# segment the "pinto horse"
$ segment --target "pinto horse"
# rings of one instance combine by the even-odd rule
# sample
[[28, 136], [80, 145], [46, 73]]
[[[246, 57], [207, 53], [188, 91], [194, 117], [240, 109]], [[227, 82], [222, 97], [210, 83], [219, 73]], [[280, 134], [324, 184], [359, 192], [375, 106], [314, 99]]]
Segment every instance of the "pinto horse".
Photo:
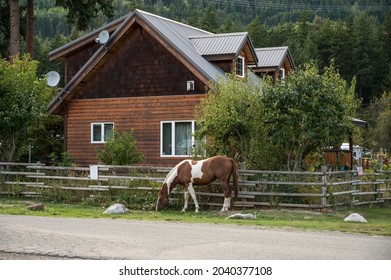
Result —
[[221, 212], [225, 212], [228, 211], [231, 203], [231, 194], [232, 192], [229, 186], [229, 181], [232, 174], [235, 197], [237, 199], [238, 191], [238, 165], [233, 159], [223, 156], [215, 156], [213, 157], [199, 161], [187, 160], [183, 160], [170, 171], [166, 177], [160, 190], [156, 207], [156, 211], [160, 211], [166, 207], [169, 201], [169, 195], [172, 190], [178, 183], [185, 187], [184, 198], [184, 207], [181, 212], [186, 212], [188, 205], [188, 199], [190, 193], [195, 205], [195, 212], [199, 212], [199, 207], [194, 190], [193, 185], [206, 185], [218, 179], [223, 189], [225, 198]]

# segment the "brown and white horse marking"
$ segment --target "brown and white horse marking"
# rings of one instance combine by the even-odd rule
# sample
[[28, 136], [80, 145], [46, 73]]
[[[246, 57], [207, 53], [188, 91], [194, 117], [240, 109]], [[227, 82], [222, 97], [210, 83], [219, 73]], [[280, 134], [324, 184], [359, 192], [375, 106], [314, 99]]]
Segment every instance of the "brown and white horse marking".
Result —
[[156, 208], [159, 211], [166, 207], [169, 201], [169, 195], [172, 190], [178, 183], [185, 187], [184, 198], [184, 207], [181, 212], [186, 212], [188, 205], [188, 199], [190, 193], [195, 205], [195, 212], [199, 212], [199, 207], [194, 190], [193, 185], [206, 185], [218, 179], [223, 189], [225, 198], [221, 211], [224, 212], [228, 211], [231, 203], [231, 194], [232, 192], [229, 186], [229, 181], [232, 174], [235, 197], [236, 199], [238, 192], [238, 165], [233, 159], [223, 156], [215, 156], [201, 161], [187, 160], [182, 161], [173, 168], [167, 175], [159, 192]]

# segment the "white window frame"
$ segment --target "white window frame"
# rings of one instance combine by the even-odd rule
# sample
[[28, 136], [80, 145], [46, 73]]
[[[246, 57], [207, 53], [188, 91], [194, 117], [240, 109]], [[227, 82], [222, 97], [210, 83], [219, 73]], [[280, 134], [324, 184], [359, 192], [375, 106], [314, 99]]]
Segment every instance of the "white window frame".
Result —
[[[106, 143], [105, 138], [105, 133], [104, 126], [107, 124], [112, 124], [113, 128], [113, 132], [114, 130], [114, 122], [98, 122], [96, 123], [91, 123], [91, 143], [96, 144], [102, 143]], [[94, 126], [98, 126], [99, 124], [101, 127], [101, 140], [99, 141], [94, 141]]]
[[[238, 56], [235, 62], [236, 63], [235, 72], [236, 76], [244, 78], [245, 76], [245, 58], [242, 56]], [[238, 60], [241, 59], [242, 61], [242, 66], [240, 70], [242, 73], [242, 75], [239, 74], [238, 71], [239, 70], [238, 65]]]
[[278, 80], [280, 80], [280, 81], [285, 79], [285, 70], [284, 68], [280, 68], [278, 71]]
[[[193, 147], [195, 143], [195, 139], [194, 134], [196, 126], [194, 120], [178, 120], [174, 121], [161, 121], [160, 124], [160, 156], [163, 157], [188, 157], [190, 158], [192, 156], [190, 152], [190, 155], [176, 155], [175, 152], [176, 148], [175, 137], [175, 124], [178, 123], [191, 123], [192, 134], [191, 139], [191, 148]], [[171, 154], [169, 155], [163, 154], [163, 125], [168, 123], [171, 124]]]

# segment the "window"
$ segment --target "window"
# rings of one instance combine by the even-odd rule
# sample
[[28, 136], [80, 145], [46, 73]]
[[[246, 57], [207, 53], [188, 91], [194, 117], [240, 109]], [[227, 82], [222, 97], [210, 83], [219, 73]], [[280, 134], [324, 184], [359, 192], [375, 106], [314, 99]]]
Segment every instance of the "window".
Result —
[[280, 81], [284, 79], [285, 77], [285, 70], [284, 68], [280, 68], [278, 72], [278, 80], [280, 80]]
[[244, 57], [239, 56], [236, 61], [236, 75], [242, 77], [246, 76], [245, 75], [245, 67], [244, 69], [245, 64]]
[[92, 123], [91, 126], [91, 143], [105, 143], [107, 139], [108, 139], [113, 135], [114, 123]]
[[194, 81], [193, 80], [189, 80], [188, 82], [187, 80], [187, 91], [194, 91]]
[[199, 145], [195, 144], [194, 133], [197, 129], [194, 121], [165, 121], [161, 123], [161, 156], [190, 156], [193, 152], [194, 148]]

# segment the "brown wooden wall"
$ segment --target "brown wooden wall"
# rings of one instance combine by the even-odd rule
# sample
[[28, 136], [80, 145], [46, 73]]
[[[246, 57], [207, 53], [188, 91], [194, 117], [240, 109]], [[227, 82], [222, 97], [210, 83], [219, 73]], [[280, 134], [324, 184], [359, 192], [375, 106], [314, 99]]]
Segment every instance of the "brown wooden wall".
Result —
[[66, 57], [66, 68], [65, 79], [65, 83], [69, 82], [72, 78], [82, 67], [90, 58], [96, 51], [100, 46], [99, 44], [94, 42], [88, 45], [81, 50], [70, 55]]
[[102, 67], [86, 84], [83, 92], [75, 98], [102, 98], [144, 96], [171, 95], [180, 95], [186, 93], [187, 81], [191, 80], [194, 81], [195, 90], [191, 93], [205, 93], [205, 85], [187, 68], [173, 55], [160, 44], [149, 33], [142, 29], [139, 25], [135, 24], [136, 26], [130, 29], [126, 35], [121, 38], [116, 47], [110, 54], [110, 59], [108, 59]]
[[91, 130], [91, 123], [96, 122], [114, 122], [115, 128], [119, 131], [127, 131], [131, 129], [135, 130], [138, 143], [138, 149], [144, 154], [145, 164], [173, 166], [179, 162], [182, 158], [174, 157], [170, 158], [160, 158], [160, 121], [194, 120], [194, 108], [205, 95], [186, 95], [170, 96], [142, 97], [122, 98], [88, 99], [74, 99], [68, 105], [67, 138], [67, 150], [75, 159], [78, 164], [85, 165], [98, 163], [96, 155], [96, 148], [101, 148], [103, 144], [91, 144], [90, 138]]

